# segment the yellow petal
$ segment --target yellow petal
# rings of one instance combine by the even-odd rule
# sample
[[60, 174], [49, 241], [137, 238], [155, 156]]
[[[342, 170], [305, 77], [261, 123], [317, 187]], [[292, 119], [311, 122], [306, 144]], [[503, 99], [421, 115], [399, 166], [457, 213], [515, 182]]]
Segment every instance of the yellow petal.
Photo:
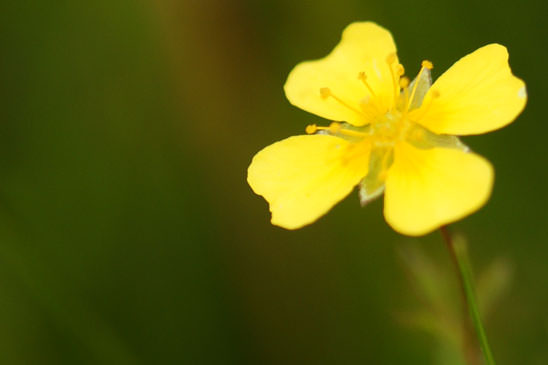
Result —
[[[391, 35], [387, 30], [371, 22], [351, 23], [344, 31], [341, 41], [328, 56], [320, 60], [304, 62], [296, 66], [289, 75], [284, 87], [287, 98], [294, 105], [302, 109], [330, 120], [343, 121], [359, 126], [367, 124], [367, 120], [361, 111], [364, 103], [364, 98], [376, 103], [379, 110], [384, 111], [393, 103], [394, 84], [387, 61], [388, 55], [395, 55], [396, 48]], [[321, 88], [327, 88], [347, 106], [331, 97], [323, 98], [320, 94]], [[361, 72], [365, 72], [366, 80], [378, 98], [373, 97], [364, 84], [358, 77]], [[396, 56], [391, 66], [396, 73], [398, 61]]]
[[[459, 60], [433, 84], [423, 103], [422, 108], [412, 114], [410, 118], [419, 118], [418, 122], [432, 131], [439, 134], [467, 135], [483, 133], [500, 128], [512, 122], [523, 109], [526, 103], [527, 96], [524, 82], [513, 75], [508, 63], [508, 53], [505, 47], [497, 44], [491, 44], [481, 48]], [[435, 93], [437, 97], [431, 98]]]
[[494, 175], [493, 169], [490, 163], [482, 157], [472, 153], [467, 153], [457, 149], [434, 148], [430, 149], [418, 149], [406, 143], [401, 143], [396, 146], [394, 162], [388, 173], [385, 189], [385, 201], [384, 214], [387, 221], [395, 230], [403, 234], [415, 236], [425, 234], [443, 225], [460, 219], [472, 213], [485, 204], [491, 193]]
[[289, 229], [296, 229], [313, 222], [328, 211], [335, 204], [349, 194], [352, 190], [367, 173], [369, 153], [369, 146], [364, 144], [351, 143], [336, 137], [325, 135], [308, 135], [291, 137], [268, 146], [255, 155], [248, 169], [248, 182], [256, 194], [261, 195], [269, 202], [272, 215], [272, 224]]

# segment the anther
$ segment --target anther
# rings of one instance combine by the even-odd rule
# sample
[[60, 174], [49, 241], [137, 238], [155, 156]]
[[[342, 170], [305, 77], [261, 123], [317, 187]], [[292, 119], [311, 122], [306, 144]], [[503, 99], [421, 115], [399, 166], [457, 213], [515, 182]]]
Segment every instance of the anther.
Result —
[[305, 132], [308, 134], [315, 134], [318, 130], [318, 128], [316, 124], [311, 124], [307, 126], [306, 127]]
[[323, 99], [327, 99], [330, 95], [331, 97], [331, 92], [329, 88], [325, 87], [324, 88], [320, 88], [320, 94]]
[[392, 53], [388, 55], [386, 59], [386, 62], [390, 65], [395, 62], [396, 58], [396, 53]]
[[323, 100], [325, 100], [330, 97], [331, 97], [335, 100], [340, 104], [348, 109], [352, 110], [352, 111], [361, 116], [363, 116], [363, 115], [360, 111], [355, 108], [351, 106], [335, 95], [334, 95], [328, 87], [322, 87], [324, 88], [320, 88], [320, 95]]
[[358, 79], [362, 81], [362, 82], [366, 87], [373, 97], [375, 94], [372, 88], [367, 81], [367, 75], [364, 73], [366, 72], [359, 72], [358, 77]]
[[397, 72], [398, 76], [402, 76], [405, 72], [404, 66], [400, 64], [398, 64], [397, 68]]
[[342, 127], [340, 123], [334, 122], [332, 122], [329, 126], [328, 130], [329, 130], [330, 133], [335, 134], [336, 134], [341, 131]]
[[399, 81], [399, 86], [400, 84], [401, 89], [405, 89], [409, 86], [410, 82], [410, 81], [408, 77], [401, 77]]
[[433, 69], [434, 66], [433, 66], [432, 62], [431, 62], [427, 60], [423, 60], [421, 64], [421, 66], [425, 68], [430, 70]]

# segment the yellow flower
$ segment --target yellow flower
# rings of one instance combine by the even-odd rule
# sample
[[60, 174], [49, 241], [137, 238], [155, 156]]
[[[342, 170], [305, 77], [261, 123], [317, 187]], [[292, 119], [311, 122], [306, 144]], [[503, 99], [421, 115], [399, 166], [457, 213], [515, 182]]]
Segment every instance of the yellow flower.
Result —
[[409, 235], [421, 235], [471, 214], [485, 204], [491, 193], [494, 175], [491, 163], [471, 151], [455, 136], [479, 134], [498, 129], [512, 122], [525, 106], [527, 96], [524, 82], [512, 75], [505, 46], [489, 44], [462, 58], [432, 84], [430, 71], [434, 66], [428, 61], [423, 61], [419, 73], [413, 82], [403, 75], [405, 70], [398, 60], [392, 36], [387, 30], [371, 22], [352, 23], [344, 30], [341, 41], [329, 55], [322, 59], [299, 64], [291, 71], [284, 88], [287, 98], [293, 105], [334, 122], [325, 127], [310, 125], [306, 128], [307, 135], [294, 136], [268, 146], [255, 155], [248, 171], [248, 182], [254, 191], [269, 202], [273, 224], [289, 229], [296, 229], [315, 221], [359, 185], [360, 199], [363, 205], [384, 193], [384, 215], [387, 222], [398, 232]]

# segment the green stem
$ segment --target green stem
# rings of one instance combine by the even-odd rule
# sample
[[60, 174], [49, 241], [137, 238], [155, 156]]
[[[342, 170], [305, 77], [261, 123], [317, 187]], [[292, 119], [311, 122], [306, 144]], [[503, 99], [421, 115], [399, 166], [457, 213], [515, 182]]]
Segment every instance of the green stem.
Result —
[[468, 308], [468, 312], [472, 321], [485, 361], [485, 365], [496, 365], [489, 346], [486, 334], [482, 324], [474, 288], [473, 283], [473, 279], [470, 262], [468, 256], [466, 242], [461, 239], [454, 240], [450, 234], [446, 226], [442, 226], [440, 229], [443, 237], [454, 261], [458, 272], [461, 286]]

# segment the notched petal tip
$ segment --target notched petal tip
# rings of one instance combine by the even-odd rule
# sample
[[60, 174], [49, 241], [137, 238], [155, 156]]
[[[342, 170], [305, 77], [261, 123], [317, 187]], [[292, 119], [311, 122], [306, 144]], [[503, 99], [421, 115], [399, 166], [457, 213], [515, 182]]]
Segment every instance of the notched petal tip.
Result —
[[432, 131], [439, 134], [466, 135], [480, 134], [501, 128], [513, 122], [525, 107], [527, 96], [524, 82], [513, 74], [508, 61], [509, 57], [508, 50], [502, 45], [494, 43], [480, 48], [462, 58], [438, 78], [432, 86], [432, 90], [436, 90], [441, 94], [436, 99], [421, 116], [418, 122]]
[[394, 164], [389, 172], [386, 184], [384, 213], [386, 220], [395, 231], [410, 236], [420, 236], [429, 233], [443, 225], [460, 220], [483, 207], [491, 195], [494, 179], [494, 169], [490, 162], [484, 158], [473, 153], [468, 153], [455, 149], [436, 148], [427, 150], [420, 150], [408, 145], [397, 148]]
[[351, 147], [349, 142], [339, 138], [327, 135], [316, 134], [291, 137], [268, 146], [256, 154], [248, 169], [248, 183], [256, 194], [263, 196], [269, 204], [269, 208], [272, 214], [272, 224], [288, 229], [297, 229], [314, 222], [320, 217], [325, 214], [339, 201], [346, 197], [367, 173], [368, 150], [357, 151]]
[[[393, 53], [395, 59], [396, 48], [390, 32], [374, 23], [370, 22], [356, 22], [347, 26], [344, 30], [340, 41], [332, 51], [324, 58], [299, 63], [289, 74], [283, 89], [290, 104], [329, 120], [342, 121], [358, 126], [363, 126], [369, 122], [368, 117], [362, 113], [361, 102], [368, 91], [364, 89], [363, 76], [367, 75], [367, 84], [374, 90], [380, 109], [386, 109], [393, 100], [393, 88], [390, 68], [386, 63], [386, 58]], [[318, 90], [330, 90], [330, 97]]]

